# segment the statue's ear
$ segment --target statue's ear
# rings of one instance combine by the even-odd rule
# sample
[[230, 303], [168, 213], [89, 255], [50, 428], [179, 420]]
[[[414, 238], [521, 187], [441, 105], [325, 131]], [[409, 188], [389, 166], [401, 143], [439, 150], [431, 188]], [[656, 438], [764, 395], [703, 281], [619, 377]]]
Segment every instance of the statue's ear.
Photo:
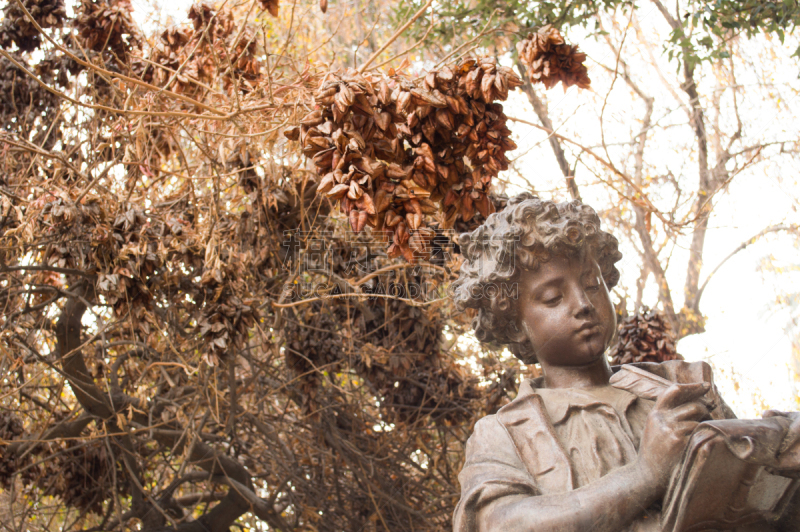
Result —
[[511, 323], [507, 328], [506, 334], [508, 339], [512, 342], [521, 344], [526, 342], [528, 339], [527, 335], [517, 319], [512, 319]]
[[511, 323], [507, 328], [506, 333], [506, 337], [510, 342], [509, 347], [513, 354], [525, 364], [533, 364], [537, 363], [537, 358], [529, 338], [517, 319], [513, 319]]

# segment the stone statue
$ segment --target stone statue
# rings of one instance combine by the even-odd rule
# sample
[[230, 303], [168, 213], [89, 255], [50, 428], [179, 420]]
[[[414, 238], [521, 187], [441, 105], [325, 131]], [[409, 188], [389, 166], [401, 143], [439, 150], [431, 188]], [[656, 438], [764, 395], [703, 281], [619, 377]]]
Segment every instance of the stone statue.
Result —
[[478, 309], [472, 325], [480, 342], [507, 346], [525, 364], [539, 363], [544, 376], [523, 382], [515, 400], [477, 423], [467, 444], [465, 464], [460, 474], [461, 498], [454, 515], [455, 532], [590, 532], [651, 531], [682, 532], [706, 530], [757, 531], [800, 531], [800, 438], [800, 414], [769, 411], [762, 420], [738, 420], [718, 394], [708, 364], [676, 361], [610, 367], [605, 354], [616, 329], [616, 315], [608, 292], [620, 279], [615, 263], [622, 258], [616, 238], [600, 229], [600, 220], [592, 208], [577, 201], [556, 204], [527, 194], [511, 199], [504, 211], [492, 215], [476, 230], [459, 238], [464, 261], [453, 295], [460, 309]]

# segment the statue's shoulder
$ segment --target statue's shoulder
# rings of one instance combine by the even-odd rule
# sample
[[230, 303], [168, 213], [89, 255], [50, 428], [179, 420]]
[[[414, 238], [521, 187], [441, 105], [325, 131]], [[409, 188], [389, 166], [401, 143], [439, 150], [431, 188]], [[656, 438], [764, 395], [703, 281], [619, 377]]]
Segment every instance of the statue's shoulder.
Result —
[[683, 360], [672, 360], [663, 362], [644, 362], [628, 364], [612, 367], [613, 379], [622, 371], [631, 370], [642, 370], [637, 373], [642, 377], [646, 373], [652, 374], [667, 380], [673, 383], [687, 383], [706, 382], [713, 383], [713, 368], [706, 362], [702, 361], [690, 362]]
[[494, 456], [498, 453], [510, 452], [513, 453], [513, 444], [505, 428], [500, 421], [497, 414], [487, 415], [477, 421], [468, 440], [466, 452], [467, 456], [467, 462], [479, 461], [486, 461], [490, 457]]
[[491, 444], [498, 444], [500, 440], [509, 441], [513, 439], [514, 432], [523, 427], [526, 431], [533, 430], [537, 431], [548, 430], [550, 425], [541, 399], [535, 392], [538, 383], [530, 380], [524, 380], [521, 384], [516, 397], [493, 414], [487, 415], [476, 422], [470, 441], [476, 445], [485, 443]]
[[499, 421], [496, 414], [490, 414], [483, 417], [476, 422], [473, 430], [473, 434], [478, 434], [490, 433], [493, 431], [495, 431], [499, 423]]

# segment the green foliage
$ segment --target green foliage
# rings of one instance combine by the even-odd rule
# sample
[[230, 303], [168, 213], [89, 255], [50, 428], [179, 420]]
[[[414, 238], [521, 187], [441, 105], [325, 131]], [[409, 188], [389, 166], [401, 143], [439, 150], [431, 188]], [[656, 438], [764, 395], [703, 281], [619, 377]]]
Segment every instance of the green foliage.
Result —
[[[770, 1], [754, 0], [690, 0], [680, 2], [675, 13], [673, 5], [664, 4], [677, 24], [665, 45], [669, 58], [685, 61], [692, 67], [702, 61], [730, 57], [728, 43], [737, 36], [752, 37], [759, 33], [771, 34], [784, 42], [786, 33], [791, 33], [800, 21], [800, 6], [797, 0]], [[497, 46], [499, 34], [511, 32], [523, 36], [532, 29], [549, 23], [568, 35], [569, 28], [578, 27], [596, 30], [595, 15], [622, 9], [651, 7], [651, 2], [624, 0], [565, 0], [536, 2], [517, 0], [482, 0], [472, 1], [458, 0], [437, 4], [437, 20], [428, 37], [445, 44], [477, 35], [493, 15], [491, 27], [498, 30], [487, 32], [477, 44], [485, 46]], [[401, 23], [424, 4], [424, 0], [414, 0], [397, 5], [393, 14], [395, 23]], [[418, 39], [427, 32], [431, 20], [421, 17], [412, 29], [414, 36]], [[793, 55], [800, 56], [800, 46]]]
[[[436, 5], [436, 23], [429, 36], [445, 45], [454, 41], [462, 42], [479, 34], [491, 17], [491, 28], [499, 28], [496, 32], [488, 32], [478, 44], [485, 46], [497, 45], [498, 33], [503, 34], [508, 32], [517, 33], [524, 37], [527, 32], [546, 24], [550, 24], [565, 31], [572, 27], [578, 26], [592, 29], [596, 29], [594, 16], [599, 12], [609, 11], [633, 5], [632, 0], [589, 0], [583, 1], [561, 0], [556, 1], [490, 0], [457, 0]], [[400, 3], [395, 9], [393, 23], [399, 25], [425, 4], [424, 0], [414, 0]], [[416, 38], [422, 37], [428, 30], [431, 21], [422, 16], [412, 30]]]
[[[676, 57], [686, 60], [690, 66], [704, 60], [725, 58], [731, 56], [727, 45], [733, 38], [741, 36], [749, 38], [761, 33], [776, 36], [783, 44], [786, 32], [791, 33], [800, 21], [800, 6], [797, 0], [787, 0], [775, 2], [766, 2], [759, 0], [691, 0], [677, 19], [681, 26], [673, 30], [669, 40], [665, 45], [671, 59]], [[800, 56], [800, 46], [793, 55]]]

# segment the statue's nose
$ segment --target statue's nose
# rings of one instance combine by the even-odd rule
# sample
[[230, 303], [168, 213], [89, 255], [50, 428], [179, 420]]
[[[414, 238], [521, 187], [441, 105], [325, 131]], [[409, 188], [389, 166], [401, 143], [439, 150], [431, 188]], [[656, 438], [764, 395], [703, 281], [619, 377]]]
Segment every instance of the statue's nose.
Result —
[[591, 301], [585, 291], [581, 288], [577, 288], [575, 291], [575, 317], [582, 317], [591, 313], [594, 309]]

